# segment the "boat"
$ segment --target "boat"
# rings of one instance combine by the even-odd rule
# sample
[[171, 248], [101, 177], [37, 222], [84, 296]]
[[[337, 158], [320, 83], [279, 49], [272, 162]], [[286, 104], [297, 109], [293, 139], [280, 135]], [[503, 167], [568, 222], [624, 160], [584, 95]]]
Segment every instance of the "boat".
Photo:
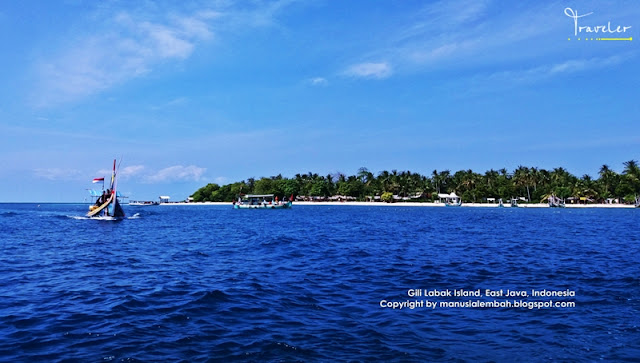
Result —
[[129, 202], [128, 205], [133, 206], [154, 206], [159, 205], [159, 202], [157, 201], [133, 201], [133, 200]]
[[444, 203], [446, 207], [460, 206], [462, 205], [462, 201], [460, 197], [455, 194], [455, 192], [453, 192], [449, 194], [438, 194], [441, 203]]
[[554, 195], [556, 194], [551, 194], [548, 198], [549, 207], [556, 208], [563, 208], [565, 207], [565, 203], [564, 200], [556, 196]]
[[278, 201], [278, 198], [273, 195], [275, 194], [249, 194], [238, 198], [238, 200], [233, 202], [233, 208], [236, 209], [288, 209], [292, 207], [292, 197], [287, 201]]
[[97, 178], [93, 180], [94, 183], [102, 181], [103, 185], [102, 194], [93, 190], [90, 191], [91, 195], [97, 197], [97, 199], [94, 204], [89, 207], [89, 211], [86, 216], [92, 218], [109, 217], [118, 219], [126, 217], [119, 201], [120, 194], [116, 190], [117, 183], [116, 182], [116, 160], [114, 159], [113, 169], [109, 188], [104, 189], [104, 178]]

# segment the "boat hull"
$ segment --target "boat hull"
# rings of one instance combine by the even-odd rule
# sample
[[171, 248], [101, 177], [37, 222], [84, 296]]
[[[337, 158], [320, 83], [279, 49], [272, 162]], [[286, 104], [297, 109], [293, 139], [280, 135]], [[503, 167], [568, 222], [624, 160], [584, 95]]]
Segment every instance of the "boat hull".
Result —
[[97, 207], [93, 208], [87, 213], [87, 217], [102, 217], [107, 216], [117, 218], [123, 218], [125, 215], [123, 210], [119, 202], [116, 197], [112, 195], [112, 196], [108, 201]]
[[233, 207], [235, 209], [290, 209], [292, 206], [292, 202], [287, 202], [289, 203], [277, 204], [253, 204], [255, 205], [247, 204], [234, 204]]
[[445, 206], [448, 207], [460, 207], [462, 204], [461, 200], [460, 202], [456, 203], [445, 203]]

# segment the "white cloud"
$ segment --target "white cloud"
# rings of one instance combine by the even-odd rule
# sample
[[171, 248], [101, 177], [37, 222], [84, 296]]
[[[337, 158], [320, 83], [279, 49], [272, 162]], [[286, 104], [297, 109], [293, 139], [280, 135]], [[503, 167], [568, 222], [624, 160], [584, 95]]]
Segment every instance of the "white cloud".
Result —
[[142, 165], [131, 165], [133, 166], [128, 166], [119, 171], [119, 175], [123, 177], [124, 178], [132, 177], [133, 176], [138, 175], [144, 171], [145, 167]]
[[[445, 69], [480, 69], [487, 66], [493, 68], [519, 64], [524, 60], [529, 64], [546, 59], [549, 62], [557, 61], [558, 54], [566, 54], [568, 45], [565, 34], [573, 30], [571, 20], [564, 15], [562, 6], [555, 3], [538, 2], [523, 6], [515, 4], [505, 4], [488, 0], [443, 0], [426, 4], [422, 9], [405, 16], [382, 34], [371, 38], [372, 42], [364, 53], [356, 56], [360, 59], [384, 59], [389, 65], [393, 64], [393, 74], [404, 72], [435, 72]], [[607, 56], [611, 54], [609, 49], [596, 44], [584, 44], [590, 47], [581, 47], [587, 54]], [[615, 19], [624, 19], [636, 14], [637, 10], [629, 11], [625, 10], [625, 14], [616, 14]], [[349, 69], [354, 76], [367, 73], [358, 69]]]
[[[130, 165], [118, 170], [118, 176], [125, 180], [132, 180], [149, 184], [182, 181], [199, 181], [207, 168], [203, 168], [192, 165], [186, 166], [178, 165], [165, 168], [158, 170], [153, 170], [143, 165]], [[112, 170], [102, 169], [96, 172], [96, 176], [101, 176], [110, 177]]]
[[322, 77], [316, 77], [309, 80], [309, 83], [314, 86], [324, 86], [328, 85], [328, 80]]
[[383, 79], [389, 77], [393, 73], [390, 65], [385, 62], [380, 63], [364, 63], [356, 64], [348, 68], [344, 73], [344, 74], [348, 76], [360, 78], [375, 79]]
[[219, 184], [221, 185], [226, 184], [229, 182], [229, 178], [221, 176], [220, 177], [216, 177], [214, 180], [214, 183]]
[[42, 178], [50, 180], [69, 180], [76, 179], [83, 174], [78, 170], [73, 169], [53, 168], [38, 168], [33, 170], [35, 177]]
[[252, 28], [275, 25], [275, 17], [296, 0], [279, 0], [267, 2], [257, 2], [248, 7], [231, 2], [203, 2], [203, 8], [193, 10], [192, 3], [165, 9], [162, 4], [150, 2], [135, 3], [127, 7], [127, 11], [113, 10], [109, 4], [99, 7], [98, 14], [87, 14], [91, 21], [83, 35], [64, 40], [64, 46], [41, 56], [34, 64], [35, 78], [32, 102], [37, 107], [46, 107], [79, 100], [149, 73], [156, 67], [169, 61], [181, 61], [189, 58], [197, 48], [215, 38], [217, 33], [232, 32], [242, 32]]
[[177, 165], [162, 169], [153, 174], [149, 175], [144, 180], [149, 183], [156, 183], [180, 181], [199, 181], [206, 170], [206, 168], [201, 168], [193, 165], [187, 166]]
[[581, 72], [585, 71], [605, 68], [617, 65], [626, 61], [631, 57], [628, 55], [616, 55], [604, 58], [598, 57], [587, 59], [579, 59], [569, 60], [559, 63], [540, 66], [522, 70], [513, 70], [494, 73], [486, 77], [492, 80], [504, 80], [512, 82], [534, 82], [547, 79], [551, 77], [569, 73]]
[[167, 19], [159, 18], [152, 21], [140, 21], [143, 15], [122, 12], [110, 18], [105, 24], [107, 31], [70, 40], [71, 45], [39, 62], [36, 67], [38, 81], [33, 102], [38, 106], [48, 106], [73, 101], [99, 92], [150, 72], [158, 64], [167, 60], [183, 60], [189, 57], [197, 45], [214, 37], [208, 21], [216, 17], [210, 13], [202, 12], [186, 16], [172, 16]]

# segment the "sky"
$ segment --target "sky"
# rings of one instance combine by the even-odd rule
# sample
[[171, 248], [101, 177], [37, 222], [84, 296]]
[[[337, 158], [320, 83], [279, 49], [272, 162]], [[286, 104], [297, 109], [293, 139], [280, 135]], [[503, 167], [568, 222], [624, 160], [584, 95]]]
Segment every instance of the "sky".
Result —
[[[363, 166], [375, 173], [394, 169], [429, 174], [434, 170], [464, 170], [514, 169], [520, 165], [551, 169], [562, 165], [575, 175], [596, 174], [603, 163], [621, 173], [624, 161], [640, 159], [640, 70], [639, 57], [640, 3], [636, 1], [515, 1], [467, 0], [427, 1], [331, 1], [327, 0], [225, 1], [4, 1], [0, 7], [0, 138], [0, 202], [83, 202], [94, 177], [109, 177], [114, 158], [119, 160], [118, 188], [133, 200], [155, 200], [162, 194], [181, 201], [208, 182], [221, 184], [279, 174], [290, 178], [298, 173], [355, 174]], [[599, 37], [634, 39], [602, 41]]]

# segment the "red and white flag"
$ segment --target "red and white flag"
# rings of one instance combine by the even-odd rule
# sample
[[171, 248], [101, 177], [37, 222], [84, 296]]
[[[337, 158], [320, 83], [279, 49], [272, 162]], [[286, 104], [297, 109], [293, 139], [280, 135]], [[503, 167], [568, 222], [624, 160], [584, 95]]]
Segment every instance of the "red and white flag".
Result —
[[104, 177], [102, 178], [94, 178], [92, 182], [95, 183], [103, 182], [104, 181]]

